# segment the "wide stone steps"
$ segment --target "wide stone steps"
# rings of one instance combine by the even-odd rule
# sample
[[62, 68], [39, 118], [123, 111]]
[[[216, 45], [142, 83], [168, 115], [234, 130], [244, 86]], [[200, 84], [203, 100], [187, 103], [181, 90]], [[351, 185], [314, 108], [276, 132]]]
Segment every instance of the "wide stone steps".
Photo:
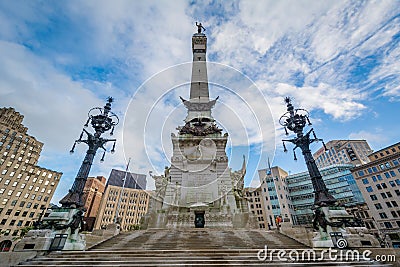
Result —
[[[268, 258], [261, 262], [257, 257], [258, 250], [202, 250], [196, 251], [192, 250], [184, 251], [169, 250], [151, 251], [147, 250], [145, 251], [98, 251], [94, 252], [52, 253], [46, 257], [38, 257], [31, 261], [25, 263], [22, 265], [35, 266], [263, 266], [267, 265], [276, 266], [301, 266], [305, 265], [316, 266], [377, 266], [373, 262], [363, 261], [356, 262], [340, 261], [335, 261], [326, 256], [322, 260], [316, 261], [312, 260], [291, 262], [282, 261], [275, 255], [272, 259]], [[320, 253], [317, 253], [316, 258], [320, 258]], [[389, 265], [379, 265], [382, 266], [391, 266]]]
[[[323, 260], [316, 261], [312, 260], [291, 262], [283, 262], [275, 255], [272, 259], [268, 258], [261, 262], [257, 257], [258, 250], [253, 249], [247, 250], [189, 250], [185, 251], [179, 250], [160, 250], [151, 251], [147, 250], [133, 251], [97, 251], [52, 253], [45, 257], [38, 257], [31, 261], [25, 263], [22, 265], [35, 266], [264, 266], [268, 265], [275, 266], [373, 266], [391, 266], [389, 265], [377, 265], [372, 262], [364, 261], [358, 262], [338, 261], [334, 261], [325, 256]], [[320, 253], [317, 253], [316, 258], [321, 257]], [[303, 252], [299, 249], [299, 253]]]
[[263, 248], [266, 243], [271, 248], [304, 248], [304, 245], [294, 240], [273, 231], [249, 230], [213, 230], [204, 228], [200, 230], [196, 229], [186, 230], [156, 230], [138, 231], [131, 233], [123, 233], [116, 237], [92, 248], [91, 250], [115, 249], [120, 250], [137, 248], [144, 249], [193, 249], [232, 248], [234, 249]]
[[[316, 251], [315, 258], [323, 258], [317, 262], [312, 258], [301, 259], [302, 251], [310, 249], [296, 241], [273, 231], [251, 230], [217, 230], [204, 228], [204, 229], [170, 230], [161, 230], [155, 229], [123, 233], [86, 251], [67, 251], [53, 252], [45, 256], [39, 256], [29, 261], [19, 264], [30, 266], [268, 266], [335, 266], [391, 266], [363, 260], [357, 261], [343, 261], [330, 259], [326, 253], [321, 257], [321, 251]], [[286, 253], [285, 259], [290, 260], [288, 255], [294, 248], [300, 254], [299, 261], [291, 262], [283, 261], [278, 257], [278, 253], [267, 254], [267, 259], [260, 261], [257, 256], [259, 250], [263, 249], [267, 245], [269, 251], [283, 249]]]

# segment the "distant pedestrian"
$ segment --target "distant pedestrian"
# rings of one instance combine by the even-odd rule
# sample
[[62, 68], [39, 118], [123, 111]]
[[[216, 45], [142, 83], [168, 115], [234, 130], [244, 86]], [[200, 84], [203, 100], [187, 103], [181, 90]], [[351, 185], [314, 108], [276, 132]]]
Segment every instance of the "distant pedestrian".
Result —
[[282, 221], [282, 218], [279, 216], [277, 216], [275, 220], [278, 232], [280, 229], [280, 225]]

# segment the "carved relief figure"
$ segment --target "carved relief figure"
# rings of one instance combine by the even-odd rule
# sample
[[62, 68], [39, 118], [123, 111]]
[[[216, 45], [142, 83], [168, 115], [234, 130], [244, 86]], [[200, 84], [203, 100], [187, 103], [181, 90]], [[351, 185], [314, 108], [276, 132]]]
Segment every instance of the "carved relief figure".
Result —
[[243, 195], [244, 191], [244, 177], [246, 173], [246, 167], [245, 158], [243, 155], [243, 162], [242, 167], [239, 171], [231, 172], [231, 176], [233, 185], [233, 191], [237, 205], [238, 210], [239, 209], [243, 211], [244, 203], [242, 203], [244, 199]]
[[175, 206], [179, 206], [180, 197], [181, 193], [181, 187], [178, 183], [177, 181], [176, 184], [176, 185], [174, 189], [173, 200], [173, 205]]

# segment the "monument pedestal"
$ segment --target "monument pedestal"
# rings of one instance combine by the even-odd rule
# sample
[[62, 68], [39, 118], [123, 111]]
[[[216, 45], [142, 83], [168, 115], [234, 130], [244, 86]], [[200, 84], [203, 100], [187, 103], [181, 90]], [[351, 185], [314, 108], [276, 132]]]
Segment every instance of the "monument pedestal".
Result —
[[79, 233], [83, 213], [81, 210], [72, 208], [59, 208], [53, 210], [48, 217], [43, 218], [42, 222], [38, 227], [39, 229], [29, 231], [23, 239], [15, 246], [14, 251], [41, 251], [64, 250], [84, 250], [86, 245], [85, 235]]
[[380, 247], [377, 239], [373, 235], [369, 233], [367, 228], [361, 226], [360, 223], [355, 221], [353, 216], [348, 214], [344, 207], [321, 207], [316, 209], [316, 221], [313, 225], [318, 227], [318, 231], [312, 241], [312, 246], [315, 248], [327, 248], [331, 247], [344, 248], [349, 247], [353, 248], [358, 247]]

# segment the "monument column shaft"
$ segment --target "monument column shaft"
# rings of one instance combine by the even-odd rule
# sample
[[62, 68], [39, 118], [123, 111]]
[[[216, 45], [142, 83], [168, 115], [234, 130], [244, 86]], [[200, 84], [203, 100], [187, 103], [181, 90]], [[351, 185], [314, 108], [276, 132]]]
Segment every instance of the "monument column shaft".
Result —
[[191, 81], [190, 96], [190, 101], [194, 103], [196, 102], [201, 103], [205, 103], [209, 102], [209, 96], [208, 79], [207, 72], [206, 53], [200, 53], [194, 52], [193, 56], [192, 73]]

